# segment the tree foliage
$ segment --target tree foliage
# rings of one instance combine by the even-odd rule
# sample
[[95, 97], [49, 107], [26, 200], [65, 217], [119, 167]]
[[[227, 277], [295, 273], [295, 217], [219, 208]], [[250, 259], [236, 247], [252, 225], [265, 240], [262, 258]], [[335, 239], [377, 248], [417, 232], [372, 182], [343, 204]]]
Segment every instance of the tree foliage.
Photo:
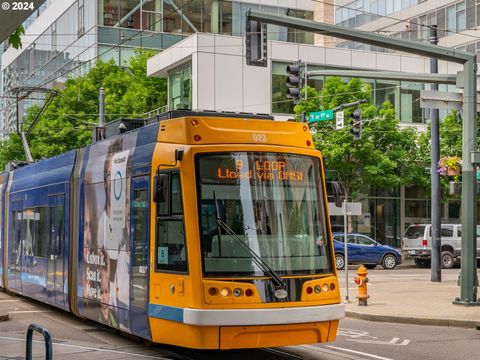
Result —
[[25, 30], [23, 26], [24, 25], [19, 25], [13, 33], [9, 35], [8, 42], [13, 48], [17, 49], [22, 48], [21, 35], [23, 35], [25, 34]]
[[[444, 120], [439, 122], [439, 135], [440, 157], [462, 157], [462, 133], [463, 119], [459, 111], [454, 110], [447, 114]], [[429, 126], [426, 132], [419, 137], [419, 153], [424, 162], [430, 164], [431, 160], [431, 126]], [[442, 192], [444, 199], [448, 193], [448, 183], [453, 180], [457, 181], [461, 179], [457, 178], [455, 179], [447, 176], [443, 176], [440, 178], [443, 191]], [[480, 135], [480, 117], [477, 117], [477, 139]]]
[[[98, 124], [98, 105], [99, 89], [104, 86], [105, 92], [105, 110], [107, 122], [120, 117], [137, 117], [148, 111], [162, 107], [167, 104], [167, 87], [165, 79], [146, 77], [146, 60], [154, 54], [152, 51], [140, 50], [131, 59], [126, 68], [121, 68], [112, 62], [105, 62], [99, 61], [86, 75], [68, 79], [59, 95], [55, 97], [43, 114], [28, 138], [33, 158], [38, 159], [54, 156], [69, 150], [83, 147], [91, 141], [93, 128]], [[8, 161], [24, 159], [23, 148], [18, 135], [12, 133], [8, 139], [0, 143], [0, 170]], [[32, 121], [39, 110], [39, 106], [34, 106], [28, 109], [24, 121], [24, 128]]]
[[331, 109], [343, 104], [352, 102], [362, 99], [367, 99], [367, 103], [361, 105], [363, 122], [361, 139], [355, 141], [350, 131], [351, 127], [349, 123], [350, 115], [355, 108], [344, 109], [345, 127], [341, 130], [335, 130], [333, 121], [322, 121], [313, 126], [315, 131], [314, 138], [316, 147], [325, 157], [325, 163], [326, 169], [335, 171], [343, 182], [350, 196], [354, 198], [361, 192], [368, 191], [369, 187], [383, 187], [387, 188], [422, 183], [425, 179], [425, 167], [418, 156], [417, 133], [414, 129], [399, 129], [399, 122], [396, 118], [395, 111], [391, 103], [385, 102], [378, 110], [371, 102], [371, 86], [359, 79], [353, 79], [347, 82], [338, 77], [327, 78], [321, 95], [312, 88], [308, 88], [308, 100], [303, 101], [295, 107], [295, 113], [315, 111]]
[[[463, 121], [460, 115], [457, 111], [451, 111], [446, 117], [444, 121], [440, 121], [439, 125], [440, 139], [440, 157], [447, 156], [462, 156], [462, 123]], [[419, 147], [420, 153], [426, 162], [430, 162], [431, 132], [431, 126], [429, 126], [426, 133], [422, 134], [419, 138]]]

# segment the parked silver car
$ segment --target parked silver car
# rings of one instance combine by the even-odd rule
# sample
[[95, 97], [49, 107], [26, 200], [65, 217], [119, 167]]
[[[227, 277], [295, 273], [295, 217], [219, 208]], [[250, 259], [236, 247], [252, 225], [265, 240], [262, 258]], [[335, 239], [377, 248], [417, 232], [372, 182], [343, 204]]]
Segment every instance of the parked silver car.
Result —
[[[425, 266], [430, 263], [431, 253], [431, 224], [413, 224], [408, 227], [403, 237], [402, 250], [406, 251], [407, 255], [413, 258], [416, 266]], [[447, 223], [441, 225], [441, 230], [440, 234], [441, 240], [441, 261], [442, 267], [447, 269], [453, 267], [456, 261], [460, 261], [461, 251], [461, 224]], [[480, 258], [480, 226], [477, 226], [477, 258]]]

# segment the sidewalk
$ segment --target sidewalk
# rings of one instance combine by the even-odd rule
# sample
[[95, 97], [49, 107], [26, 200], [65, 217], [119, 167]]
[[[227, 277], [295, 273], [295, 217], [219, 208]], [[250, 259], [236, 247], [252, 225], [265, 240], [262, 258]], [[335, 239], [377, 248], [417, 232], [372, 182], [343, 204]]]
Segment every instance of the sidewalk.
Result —
[[[431, 282], [431, 269], [419, 269], [413, 270], [413, 266], [409, 266], [408, 263], [392, 271], [387, 272], [375, 270], [369, 271], [368, 294], [369, 292], [368, 306], [359, 306], [356, 297], [356, 286], [352, 283], [356, 272], [353, 267], [349, 267], [349, 293], [350, 303], [346, 303], [346, 317], [377, 321], [440, 326], [468, 327], [473, 328], [480, 327], [480, 306], [453, 305], [454, 299], [460, 296], [460, 288], [457, 284], [457, 280], [460, 269], [442, 270], [442, 282]], [[340, 285], [343, 299], [345, 297], [345, 280], [341, 271]]]

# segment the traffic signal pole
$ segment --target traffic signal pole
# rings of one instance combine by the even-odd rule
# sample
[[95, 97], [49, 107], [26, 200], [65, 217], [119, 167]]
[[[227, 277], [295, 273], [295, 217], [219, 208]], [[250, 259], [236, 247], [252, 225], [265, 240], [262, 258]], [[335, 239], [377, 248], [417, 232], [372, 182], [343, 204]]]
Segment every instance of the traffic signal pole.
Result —
[[[431, 109], [431, 158], [431, 230], [432, 228], [431, 241], [431, 282], [441, 282], [441, 239], [440, 235], [441, 231], [441, 198], [440, 175], [438, 172], [438, 165], [440, 149], [439, 140], [439, 109]], [[438, 45], [437, 25], [430, 26], [429, 42], [434, 45]], [[430, 58], [430, 73], [438, 73], [438, 58]], [[432, 83], [429, 88], [434, 91], [438, 90], [438, 84]]]
[[463, 110], [464, 118], [462, 126], [462, 192], [461, 201], [462, 231], [461, 254], [461, 263], [460, 284], [461, 286], [460, 297], [456, 298], [454, 304], [471, 305], [480, 305], [477, 298], [477, 288], [478, 284], [477, 273], [477, 261], [476, 256], [477, 240], [476, 226], [477, 216], [476, 181], [476, 164], [472, 163], [471, 154], [476, 152], [477, 146], [476, 133], [477, 135], [476, 117], [477, 113], [476, 104], [477, 87], [476, 78], [477, 67], [476, 56], [474, 56], [464, 64], [464, 70], [463, 75], [464, 87]]
[[464, 85], [463, 100], [463, 107], [464, 119], [462, 127], [462, 158], [463, 162], [462, 169], [462, 266], [460, 280], [460, 297], [455, 299], [454, 304], [473, 305], [480, 305], [477, 298], [476, 247], [476, 221], [477, 217], [476, 200], [476, 178], [475, 174], [476, 164], [473, 160], [477, 151], [476, 106], [477, 92], [476, 88], [477, 60], [476, 55], [459, 50], [440, 46], [391, 37], [350, 28], [345, 28], [314, 21], [280, 15], [248, 11], [246, 17], [246, 21], [257, 21], [261, 23], [272, 24], [344, 39], [414, 54], [431, 58], [435, 58], [456, 63], [463, 65], [463, 73], [456, 76], [462, 77]]

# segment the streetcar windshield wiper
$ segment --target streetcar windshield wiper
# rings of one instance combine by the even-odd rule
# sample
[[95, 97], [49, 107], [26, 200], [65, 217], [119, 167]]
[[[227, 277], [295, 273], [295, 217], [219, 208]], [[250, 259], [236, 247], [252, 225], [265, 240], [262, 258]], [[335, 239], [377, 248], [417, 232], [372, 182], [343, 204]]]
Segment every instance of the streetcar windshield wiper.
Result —
[[223, 229], [226, 233], [236, 240], [241, 247], [249, 253], [250, 257], [261, 269], [265, 274], [269, 276], [276, 287], [279, 288], [285, 289], [286, 286], [284, 282], [280, 277], [262, 258], [241, 239], [221, 218], [219, 214], [218, 204], [214, 191], [213, 197], [214, 197], [216, 216], [216, 221], [219, 237], [221, 236], [219, 228]]

